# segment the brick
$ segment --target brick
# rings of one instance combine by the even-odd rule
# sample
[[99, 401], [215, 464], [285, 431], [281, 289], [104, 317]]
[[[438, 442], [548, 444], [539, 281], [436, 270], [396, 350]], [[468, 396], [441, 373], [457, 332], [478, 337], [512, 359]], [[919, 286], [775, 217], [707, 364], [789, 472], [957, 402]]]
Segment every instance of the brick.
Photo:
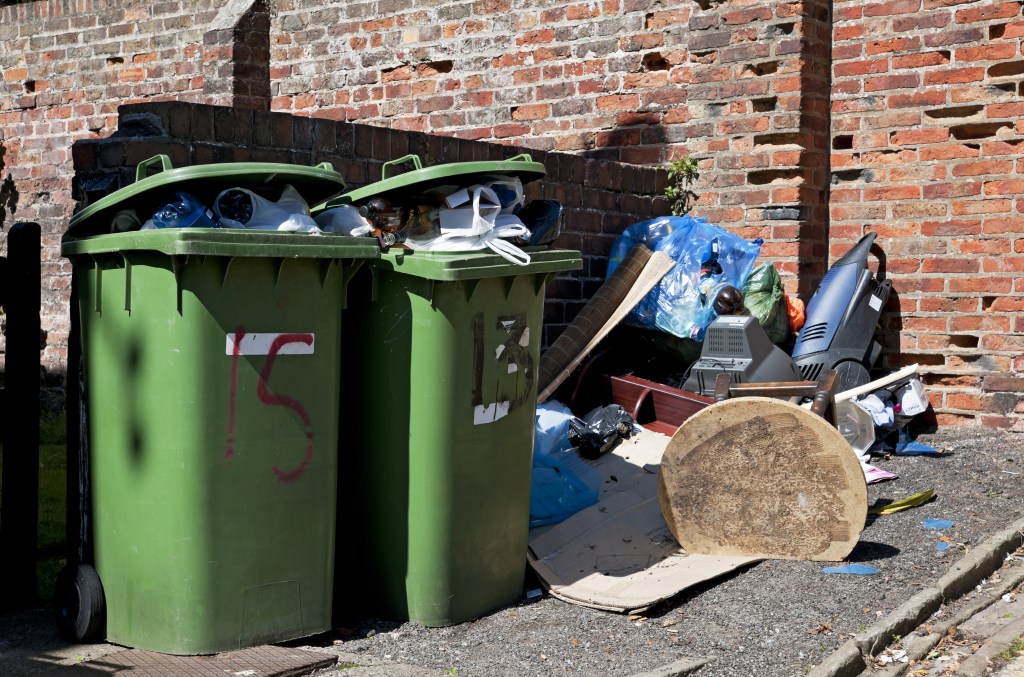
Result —
[[921, 234], [927, 236], [960, 236], [977, 235], [981, 233], [981, 221], [975, 220], [953, 220], [949, 221], [926, 221], [921, 224]]
[[961, 197], [981, 194], [982, 186], [980, 182], [962, 181], [953, 182], [935, 183], [924, 186], [923, 191], [923, 196], [929, 199], [942, 198]]
[[920, 152], [922, 161], [947, 160], [951, 159], [974, 158], [978, 158], [980, 153], [978, 149], [959, 144], [946, 145], [946, 146], [922, 148]]
[[986, 397], [962, 393], [947, 393], [945, 397], [945, 407], [953, 409], [961, 409], [979, 411], [987, 411], [990, 406]]
[[980, 27], [953, 30], [946, 30], [924, 36], [924, 44], [929, 47], [939, 47], [960, 44], [976, 44], [986, 40], [985, 30]]
[[887, 59], [877, 59], [873, 60], [866, 60], [836, 64], [833, 68], [833, 75], [838, 78], [842, 77], [882, 73], [887, 72], [889, 65]]
[[1012, 289], [1012, 281], [1008, 279], [1003, 279], [987, 277], [970, 277], [966, 278], [949, 278], [949, 291], [953, 293], [967, 293], [1008, 294]]
[[983, 223], [982, 232], [988, 235], [998, 235], [1024, 233], [1024, 216], [1014, 216], [1002, 218], [986, 218]]
[[950, 52], [925, 52], [925, 53], [894, 57], [892, 58], [892, 69], [915, 69], [939, 65], [944, 65], [950, 63], [951, 57]]
[[867, 92], [916, 88], [920, 85], [920, 77], [915, 73], [911, 74], [894, 75], [875, 78], [869, 78], [864, 81], [864, 90]]
[[952, 171], [952, 176], [973, 176], [995, 174], [1006, 174], [1012, 171], [1014, 163], [1009, 160], [986, 160], [978, 162], [962, 163], [953, 166]]
[[912, 94], [902, 94], [892, 95], [887, 98], [888, 108], [915, 108], [925, 106], [934, 106], [946, 103], [946, 93], [943, 91], [929, 91], [927, 92], [919, 92]]
[[962, 68], [943, 71], [933, 71], [925, 74], [924, 82], [924, 86], [937, 85], [958, 84], [983, 81], [985, 77], [985, 68]]
[[870, 42], [866, 44], [866, 52], [869, 56], [883, 53], [887, 53], [916, 50], [920, 48], [921, 42], [920, 37], [914, 36], [915, 37], [893, 38]]
[[890, 187], [866, 188], [863, 192], [864, 199], [868, 201], [885, 201], [911, 199], [919, 199], [921, 196], [921, 188], [917, 186], [893, 186]]
[[959, 10], [955, 13], [956, 23], [972, 23], [997, 19], [1002, 19], [1014, 17], [1019, 15], [1021, 10], [1021, 5], [1017, 2], [1005, 2], [1007, 3], [996, 4]]
[[1010, 330], [1010, 325], [1009, 318], [1000, 316], [986, 315], [961, 315], [950, 319], [950, 330], [963, 333], [970, 332], [983, 332], [987, 331], [1006, 332]]
[[614, 111], [619, 111], [638, 108], [640, 104], [640, 95], [630, 94], [628, 95], [611, 95], [598, 97], [596, 102], [597, 110], [605, 112]]
[[923, 129], [895, 132], [890, 135], [890, 141], [894, 146], [939, 143], [947, 141], [949, 136], [949, 130], [946, 128], [935, 128], [933, 129]]
[[983, 272], [997, 272], [1024, 273], [1024, 257], [1006, 256], [987, 258], [983, 263]]
[[1009, 200], [995, 200], [988, 198], [989, 199], [958, 201], [954, 201], [952, 205], [952, 210], [954, 215], [958, 216], [974, 214], [985, 214], [1004, 213], [1009, 211], [1011, 203]]
[[1024, 192], [1024, 179], [1016, 179], [1018, 180], [994, 181], [985, 182], [984, 191], [984, 195], [1012, 195]]
[[1006, 118], [1017, 118], [1024, 117], [1024, 102], [1014, 102], [1016, 103], [996, 104], [987, 105], [985, 109], [986, 115], [989, 119]]
[[983, 254], [990, 255], [1010, 253], [1010, 240], [960, 240], [952, 242], [952, 246], [957, 250], [967, 254]]
[[[952, 15], [948, 12], [927, 12], [908, 16], [895, 17], [892, 21], [892, 29], [896, 32], [902, 32], [926, 29], [932, 29], [943, 28], [949, 25], [952, 20]], [[926, 9], [929, 0], [925, 0]]]
[[964, 48], [958, 48], [955, 52], [955, 57], [958, 62], [985, 61], [1010, 59], [1016, 56], [1017, 50], [1016, 45], [1008, 43], [992, 44], [974, 47]]
[[867, 4], [863, 10], [863, 16], [867, 17], [878, 16], [887, 16], [903, 14], [911, 14], [920, 10], [921, 6], [921, 0], [890, 0], [886, 2]]
[[929, 273], [976, 273], [980, 271], [980, 262], [976, 259], [952, 259], [945, 258], [941, 259], [928, 259], [922, 262], [922, 272]]

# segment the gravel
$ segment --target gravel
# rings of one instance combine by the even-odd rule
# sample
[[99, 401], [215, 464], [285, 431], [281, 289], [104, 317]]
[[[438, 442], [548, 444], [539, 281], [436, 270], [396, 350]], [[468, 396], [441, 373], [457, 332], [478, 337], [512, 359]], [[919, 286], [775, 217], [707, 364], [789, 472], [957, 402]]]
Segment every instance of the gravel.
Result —
[[[851, 637], [942, 576], [968, 550], [1024, 514], [1024, 435], [989, 429], [957, 428], [917, 437], [942, 451], [942, 456], [907, 456], [876, 459], [875, 465], [898, 474], [900, 479], [869, 486], [869, 501], [894, 501], [933, 487], [937, 497], [927, 505], [870, 520], [849, 560], [879, 568], [877, 575], [824, 575], [825, 562], [766, 561], [681, 594], [638, 617], [593, 610], [544, 596], [520, 602], [475, 621], [448, 628], [431, 628], [374, 619], [357, 619], [312, 643], [295, 643], [311, 650], [338, 652], [343, 666], [376, 665], [374, 674], [541, 675], [633, 675], [687, 658], [715, 657], [699, 674], [703, 677], [717, 675], [802, 675]], [[921, 521], [931, 518], [954, 520], [954, 526], [943, 532], [924, 530]], [[940, 537], [949, 537], [953, 546], [944, 552], [935, 550]], [[526, 582], [527, 589], [541, 587], [531, 575]], [[353, 674], [372, 674], [365, 668], [353, 668]]]

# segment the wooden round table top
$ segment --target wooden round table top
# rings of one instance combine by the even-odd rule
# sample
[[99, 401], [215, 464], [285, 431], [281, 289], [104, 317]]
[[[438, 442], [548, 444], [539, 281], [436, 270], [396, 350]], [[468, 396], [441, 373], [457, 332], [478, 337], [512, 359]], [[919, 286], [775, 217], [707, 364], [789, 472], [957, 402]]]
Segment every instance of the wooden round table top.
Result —
[[680, 427], [666, 448], [659, 474], [659, 500], [663, 514], [674, 536], [687, 552], [717, 555], [735, 555], [766, 558], [838, 561], [849, 555], [864, 528], [867, 510], [867, 489], [861, 464], [843, 436], [822, 418], [784, 400], [759, 397], [739, 397], [720, 402], [695, 414]]

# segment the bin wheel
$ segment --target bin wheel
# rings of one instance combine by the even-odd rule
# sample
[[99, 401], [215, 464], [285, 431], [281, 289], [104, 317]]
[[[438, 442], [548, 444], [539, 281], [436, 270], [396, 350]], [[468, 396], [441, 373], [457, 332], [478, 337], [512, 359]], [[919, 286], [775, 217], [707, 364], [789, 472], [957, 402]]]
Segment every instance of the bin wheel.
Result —
[[61, 570], [56, 580], [54, 595], [54, 607], [57, 626], [61, 636], [70, 641], [85, 642], [99, 638], [105, 623], [105, 602], [103, 588], [98, 575], [93, 567], [87, 564], [69, 564]]

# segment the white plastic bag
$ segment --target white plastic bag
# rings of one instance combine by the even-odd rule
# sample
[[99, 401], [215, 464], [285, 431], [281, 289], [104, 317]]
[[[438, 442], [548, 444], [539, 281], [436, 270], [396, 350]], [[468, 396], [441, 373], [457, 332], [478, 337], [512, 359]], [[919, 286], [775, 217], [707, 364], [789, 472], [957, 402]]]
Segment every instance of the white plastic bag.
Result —
[[405, 244], [413, 249], [436, 251], [469, 251], [487, 248], [512, 263], [527, 266], [531, 260], [530, 256], [515, 245], [501, 238], [530, 238], [530, 232], [517, 216], [502, 213], [499, 201], [493, 190], [485, 186], [478, 185], [456, 191], [446, 201], [447, 208], [439, 209], [440, 234], [420, 238], [410, 237]]
[[324, 232], [352, 236], [363, 236], [370, 235], [373, 231], [373, 227], [369, 220], [360, 215], [357, 207], [350, 205], [343, 205], [338, 207], [325, 210], [317, 215], [314, 219], [318, 227]]
[[286, 185], [278, 202], [270, 201], [245, 188], [232, 188], [221, 192], [215, 200], [213, 209], [223, 227], [319, 233], [320, 229], [310, 214], [308, 205], [294, 187]]
[[467, 236], [481, 235], [492, 230], [495, 225], [495, 219], [502, 209], [493, 190], [484, 186], [478, 185], [456, 191], [445, 199], [445, 208], [439, 210], [440, 231], [442, 235]]

